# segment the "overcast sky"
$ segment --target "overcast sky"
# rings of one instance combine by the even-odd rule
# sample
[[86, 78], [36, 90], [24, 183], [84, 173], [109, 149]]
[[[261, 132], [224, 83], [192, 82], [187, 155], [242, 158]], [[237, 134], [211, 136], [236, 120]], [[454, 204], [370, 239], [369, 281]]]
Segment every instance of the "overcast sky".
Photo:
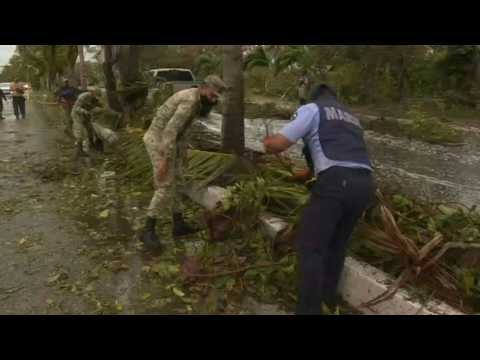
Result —
[[[4, 66], [4, 65], [8, 64], [10, 58], [13, 54], [15, 50], [16, 45], [0, 45], [0, 66]], [[88, 61], [94, 61], [94, 54], [85, 53], [85, 59]]]
[[13, 54], [15, 50], [16, 45], [0, 45], [0, 66], [6, 65], [9, 61], [10, 58]]

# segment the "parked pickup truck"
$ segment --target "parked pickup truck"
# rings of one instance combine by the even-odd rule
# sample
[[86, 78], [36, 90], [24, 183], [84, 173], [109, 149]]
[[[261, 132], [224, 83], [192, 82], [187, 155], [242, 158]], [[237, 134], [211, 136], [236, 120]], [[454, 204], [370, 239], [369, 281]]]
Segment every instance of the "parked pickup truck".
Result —
[[11, 97], [11, 91], [10, 89], [11, 83], [0, 83], [0, 88], [3, 92], [6, 97]]
[[194, 74], [189, 69], [167, 68], [155, 69], [148, 71], [149, 82], [153, 88], [150, 94], [151, 94], [154, 106], [158, 107], [162, 104], [169, 98], [176, 93], [183, 90], [199, 86], [202, 81], [196, 81]]
[[153, 79], [154, 86], [159, 89], [163, 91], [164, 90], [170, 91], [172, 95], [177, 92], [186, 89], [198, 86], [202, 83], [196, 80], [194, 74], [189, 69], [168, 68], [162, 69], [155, 69], [148, 71]]
[[[202, 82], [196, 80], [194, 74], [189, 69], [169, 68], [164, 68], [160, 69], [155, 69], [148, 71], [149, 84], [154, 88], [149, 93], [150, 99], [154, 107], [160, 106], [169, 98], [176, 93], [183, 90], [199, 86]], [[147, 129], [150, 125], [151, 119], [146, 119], [144, 122], [144, 128]]]

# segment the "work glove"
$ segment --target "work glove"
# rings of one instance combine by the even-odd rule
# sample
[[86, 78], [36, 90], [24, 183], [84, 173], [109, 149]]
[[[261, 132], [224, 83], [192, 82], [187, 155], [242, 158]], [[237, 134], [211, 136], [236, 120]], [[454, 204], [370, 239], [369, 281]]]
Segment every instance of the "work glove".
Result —
[[312, 172], [308, 169], [303, 169], [305, 170], [296, 171], [293, 176], [292, 179], [296, 181], [305, 182], [306, 182], [312, 179], [313, 177], [313, 176]]

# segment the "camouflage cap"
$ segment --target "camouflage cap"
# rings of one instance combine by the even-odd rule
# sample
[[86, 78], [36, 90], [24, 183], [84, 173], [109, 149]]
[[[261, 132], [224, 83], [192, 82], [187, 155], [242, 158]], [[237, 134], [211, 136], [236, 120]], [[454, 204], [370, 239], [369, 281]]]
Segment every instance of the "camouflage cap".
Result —
[[204, 79], [204, 84], [214, 89], [219, 93], [223, 93], [227, 86], [224, 82], [219, 76], [215, 75], [210, 75]]

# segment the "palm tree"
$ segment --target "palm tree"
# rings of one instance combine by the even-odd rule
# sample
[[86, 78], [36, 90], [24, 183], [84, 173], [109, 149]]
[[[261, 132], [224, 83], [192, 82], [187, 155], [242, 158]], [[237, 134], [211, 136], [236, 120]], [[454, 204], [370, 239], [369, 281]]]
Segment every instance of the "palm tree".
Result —
[[[103, 67], [105, 76], [105, 84], [107, 92], [107, 99], [110, 108], [124, 115], [123, 122], [120, 126], [125, 126], [129, 124], [133, 112], [141, 108], [145, 104], [148, 94], [148, 86], [143, 80], [140, 70], [140, 55], [142, 47], [138, 45], [103, 45], [104, 57]], [[118, 70], [119, 79], [116, 79], [114, 69]]]
[[252, 51], [249, 52], [245, 59], [244, 64], [246, 70], [250, 70], [256, 67], [271, 68], [275, 62], [273, 55], [269, 53], [264, 45], [260, 45], [255, 47]]
[[85, 66], [84, 49], [84, 45], [78, 45], [79, 65], [80, 85], [80, 86], [82, 90], [86, 90], [87, 86], [87, 80], [85, 70]]
[[255, 68], [263, 68], [267, 70], [267, 76], [265, 77], [264, 88], [264, 92], [268, 94], [269, 85], [270, 81], [269, 80], [269, 75], [275, 73], [276, 60], [275, 53], [276, 53], [275, 48], [273, 45], [268, 46], [264, 45], [259, 45], [252, 49], [245, 58], [244, 67], [247, 70], [252, 70]]
[[243, 54], [241, 45], [223, 45], [224, 59], [223, 75], [227, 88], [225, 96], [224, 118], [222, 125], [222, 146], [225, 151], [236, 153], [238, 155], [243, 155], [245, 148], [244, 123], [244, 95]]
[[112, 110], [123, 113], [123, 108], [118, 97], [117, 90], [117, 84], [114, 73], [113, 67], [117, 60], [114, 51], [114, 45], [103, 45], [102, 49], [103, 53], [103, 67], [105, 79], [105, 85], [108, 105]]
[[201, 77], [212, 74], [221, 74], [222, 70], [223, 62], [223, 57], [219, 54], [213, 51], [206, 51], [201, 54], [196, 60], [193, 66], [193, 70], [195, 74], [199, 75]]
[[18, 53], [25, 65], [34, 70], [35, 74], [34, 73], [35, 78], [44, 83], [46, 88], [53, 89], [57, 76], [62, 75], [69, 70], [73, 69], [78, 53], [77, 45], [17, 45]]
[[295, 67], [303, 71], [306, 71], [310, 73], [314, 71], [316, 63], [315, 59], [311, 50], [311, 46], [303, 45], [290, 45], [283, 48], [277, 59], [275, 71], [276, 74], [290, 67]]

